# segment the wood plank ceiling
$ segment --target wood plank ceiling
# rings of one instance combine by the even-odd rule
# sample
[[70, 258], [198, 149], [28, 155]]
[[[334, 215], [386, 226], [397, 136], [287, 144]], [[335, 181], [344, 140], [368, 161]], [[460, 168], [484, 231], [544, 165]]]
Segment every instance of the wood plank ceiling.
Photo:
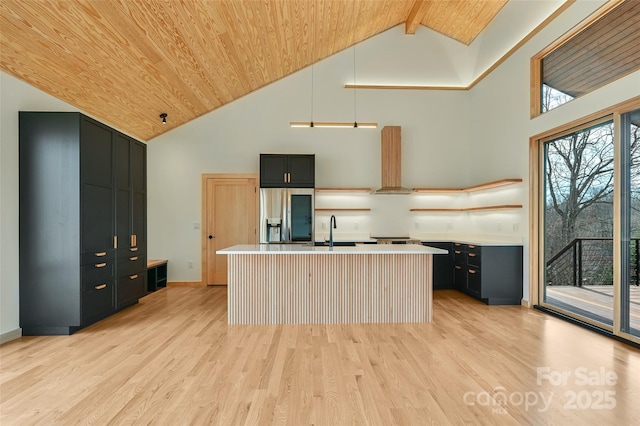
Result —
[[575, 98], [591, 92], [605, 84], [636, 70], [640, 69], [640, 1], [635, 0], [622, 2], [603, 17], [544, 57], [542, 61], [542, 82], [551, 87]]
[[[404, 22], [408, 34], [422, 24], [468, 45], [486, 27], [508, 0], [425, 1], [421, 0], [194, 0], [190, 1], [162, 0], [0, 0], [0, 68], [42, 90], [137, 138], [148, 140], [359, 42]], [[169, 113], [167, 126], [162, 126], [158, 115], [163, 112]]]

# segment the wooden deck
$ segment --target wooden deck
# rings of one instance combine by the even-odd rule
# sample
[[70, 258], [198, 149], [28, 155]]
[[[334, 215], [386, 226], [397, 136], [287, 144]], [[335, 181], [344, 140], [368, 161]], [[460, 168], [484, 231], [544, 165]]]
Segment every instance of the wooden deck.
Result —
[[[599, 319], [610, 325], [613, 323], [613, 286], [585, 286], [581, 287], [571, 286], [549, 286], [546, 288], [547, 296], [547, 303], [559, 306], [576, 313], [588, 313], [592, 314], [587, 316], [597, 320]], [[637, 331], [631, 334], [640, 335], [640, 287], [632, 285], [630, 289], [630, 303], [631, 327]]]

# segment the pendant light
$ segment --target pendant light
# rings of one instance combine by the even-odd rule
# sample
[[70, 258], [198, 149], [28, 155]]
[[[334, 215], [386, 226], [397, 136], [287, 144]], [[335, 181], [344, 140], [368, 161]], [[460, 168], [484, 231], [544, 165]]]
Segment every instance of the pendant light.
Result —
[[356, 70], [355, 47], [355, 40], [354, 38], [353, 51], [353, 80], [354, 88], [353, 86], [354, 112], [354, 122], [313, 122], [313, 105], [314, 83], [314, 76], [313, 69], [315, 57], [313, 54], [313, 47], [312, 50], [311, 75], [311, 120], [308, 122], [290, 122], [290, 127], [295, 128], [320, 128], [318, 127], [327, 128], [377, 128], [378, 123], [372, 122], [363, 122], [361, 123], [357, 122], [357, 117], [356, 110], [357, 112], [356, 85]]

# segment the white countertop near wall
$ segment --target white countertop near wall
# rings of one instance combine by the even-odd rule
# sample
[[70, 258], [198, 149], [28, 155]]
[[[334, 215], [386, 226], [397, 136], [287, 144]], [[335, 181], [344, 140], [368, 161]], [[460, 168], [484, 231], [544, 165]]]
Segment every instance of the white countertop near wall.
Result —
[[305, 244], [257, 244], [253, 245], [237, 245], [216, 251], [217, 254], [280, 254], [284, 255], [299, 254], [312, 254], [316, 255], [339, 254], [448, 254], [447, 250], [424, 246], [416, 244], [403, 244], [399, 245], [381, 244], [332, 247], [307, 245]]
[[[480, 234], [447, 234], [425, 233], [412, 233], [408, 237], [425, 243], [434, 242], [454, 242], [487, 246], [519, 245], [523, 245], [523, 237], [518, 235]], [[370, 242], [372, 243], [378, 241], [367, 235], [359, 234], [339, 233], [334, 235], [334, 242], [354, 242], [359, 243]], [[321, 243], [328, 242], [328, 235], [316, 233], [316, 237], [315, 241]]]

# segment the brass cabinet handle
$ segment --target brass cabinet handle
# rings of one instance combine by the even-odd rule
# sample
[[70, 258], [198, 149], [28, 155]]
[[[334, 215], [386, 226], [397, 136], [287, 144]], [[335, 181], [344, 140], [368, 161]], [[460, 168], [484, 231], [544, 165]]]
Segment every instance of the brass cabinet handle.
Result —
[[108, 264], [106, 263], [101, 263], [93, 265], [96, 267], [94, 268], [102, 268], [106, 266]]
[[477, 254], [469, 253], [468, 256], [471, 257], [475, 257], [476, 255]]
[[138, 257], [136, 256], [132, 257], [129, 258], [130, 261], [134, 261], [138, 260]]
[[135, 275], [132, 275], [128, 277], [132, 280], [133, 280], [139, 277], [138, 276], [136, 273]]
[[138, 250], [138, 248], [136, 247], [132, 247], [134, 248], [130, 248], [130, 251], [134, 252]]
[[137, 234], [135, 234], [133, 235], [134, 241], [134, 246], [137, 246]]
[[457, 254], [461, 254], [461, 251], [455, 250], [454, 253]]
[[469, 269], [469, 270], [468, 272], [472, 274], [476, 274], [478, 272], [475, 270]]
[[113, 239], [113, 248], [116, 249], [117, 249], [117, 236], [114, 236]]
[[287, 181], [287, 175], [286, 171], [283, 175], [283, 182], [286, 183]]
[[459, 243], [454, 243], [455, 246], [461, 246], [461, 244]]
[[135, 241], [134, 236], [132, 233], [130, 236], [130, 246], [135, 247]]
[[106, 256], [107, 252], [98, 252], [100, 253], [95, 253], [96, 258], [97, 257], [101, 257]]
[[95, 286], [96, 291], [97, 290], [101, 290], [107, 287], [107, 284], [100, 284], [102, 285]]
[[474, 248], [477, 246], [473, 245], [468, 245], [468, 247], [473, 249]]
[[463, 269], [461, 267], [456, 265], [455, 268], [456, 269], [461, 270], [459, 269]]
[[287, 176], [288, 174], [288, 181], [286, 182], [290, 183], [291, 181], [291, 176], [290, 175], [292, 174], [288, 173]]

